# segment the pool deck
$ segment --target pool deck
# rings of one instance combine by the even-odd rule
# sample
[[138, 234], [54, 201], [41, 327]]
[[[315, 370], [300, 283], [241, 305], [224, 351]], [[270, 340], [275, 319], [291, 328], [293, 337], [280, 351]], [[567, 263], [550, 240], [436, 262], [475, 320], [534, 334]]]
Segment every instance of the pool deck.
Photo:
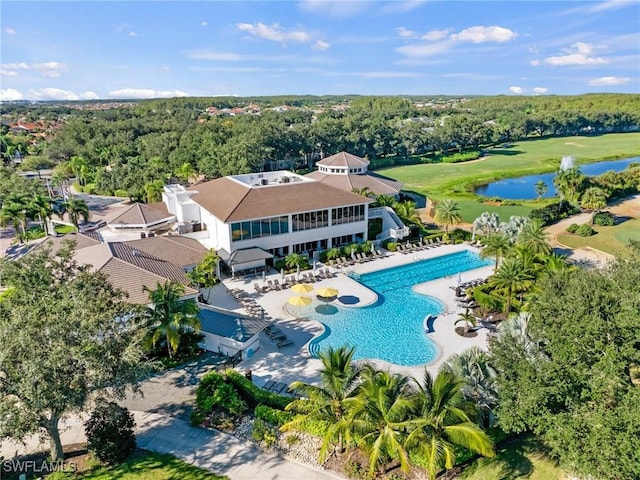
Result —
[[[310, 356], [307, 347], [308, 342], [323, 332], [324, 328], [319, 322], [306, 319], [299, 320], [289, 313], [297, 309], [287, 304], [288, 299], [299, 294], [290, 290], [272, 291], [264, 294], [256, 292], [254, 283], [263, 284], [261, 276], [249, 279], [239, 280], [227, 279], [213, 289], [209, 301], [216, 306], [242, 312], [243, 308], [228, 294], [227, 289], [238, 288], [245, 290], [268, 314], [294, 344], [280, 349], [263, 334], [260, 340], [261, 347], [253, 357], [242, 362], [237, 368], [241, 370], [251, 369], [255, 383], [262, 385], [270, 380], [288, 383], [299, 380], [309, 383], [318, 383], [321, 361]], [[425, 369], [434, 374], [445, 360], [453, 354], [461, 352], [474, 345], [486, 350], [487, 329], [479, 329], [476, 338], [464, 338], [455, 333], [453, 324], [463, 310], [455, 305], [453, 288], [457, 283], [457, 274], [419, 284], [413, 288], [417, 292], [436, 297], [445, 305], [445, 309], [434, 322], [434, 331], [428, 336], [438, 347], [440, 354], [436, 360], [426, 365], [407, 367], [400, 366], [377, 360], [370, 360], [375, 366], [421, 379]], [[314, 290], [324, 287], [332, 287], [340, 292], [334, 304], [343, 307], [355, 308], [373, 304], [377, 299], [376, 294], [351, 278], [347, 274], [356, 273], [360, 274], [403, 265], [464, 250], [479, 251], [468, 245], [443, 245], [436, 248], [405, 254], [390, 251], [386, 257], [344, 268], [329, 269], [337, 273], [336, 277], [313, 283]], [[462, 282], [487, 277], [492, 273], [492, 265], [460, 273]], [[267, 276], [265, 280], [281, 279], [279, 272]], [[348, 304], [340, 303], [341, 296]]]

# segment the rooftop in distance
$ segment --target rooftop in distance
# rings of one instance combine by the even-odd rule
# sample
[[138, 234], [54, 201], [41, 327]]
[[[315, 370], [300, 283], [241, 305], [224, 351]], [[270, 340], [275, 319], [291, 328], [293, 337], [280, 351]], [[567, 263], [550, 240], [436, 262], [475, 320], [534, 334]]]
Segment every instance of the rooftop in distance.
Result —
[[243, 185], [251, 188], [276, 186], [284, 184], [295, 183], [313, 183], [314, 180], [299, 175], [290, 171], [283, 170], [281, 171], [277, 171], [234, 175], [226, 177]]

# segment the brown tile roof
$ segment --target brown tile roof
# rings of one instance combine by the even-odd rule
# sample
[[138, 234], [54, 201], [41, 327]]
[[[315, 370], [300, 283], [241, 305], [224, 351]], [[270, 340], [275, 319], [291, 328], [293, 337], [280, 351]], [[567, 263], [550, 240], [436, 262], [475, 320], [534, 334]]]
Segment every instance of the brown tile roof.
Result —
[[190, 198], [226, 223], [244, 220], [269, 217], [349, 205], [353, 205], [370, 203], [371, 200], [348, 191], [341, 190], [319, 182], [302, 182], [251, 188], [228, 178], [223, 177], [190, 187], [187, 190], [199, 192]]
[[305, 176], [324, 184], [350, 192], [354, 189], [358, 189], [367, 188], [376, 195], [396, 195], [400, 192], [403, 183], [369, 174], [355, 174], [349, 175], [331, 174], [315, 171]]
[[340, 152], [336, 154], [325, 158], [317, 162], [317, 165], [325, 166], [344, 167], [357, 167], [368, 166], [370, 162], [367, 160], [352, 154], [345, 152]]
[[145, 204], [135, 203], [122, 210], [119, 210], [114, 213], [112, 217], [106, 220], [108, 224], [137, 225], [147, 225], [156, 223], [167, 219], [174, 216], [165, 210], [160, 210]]
[[160, 236], [130, 241], [123, 242], [135, 249], [182, 267], [199, 264], [208, 250], [201, 243], [194, 239], [180, 236]]
[[171, 281], [185, 285], [190, 283], [181, 267], [145, 252], [140, 251], [122, 242], [114, 242], [108, 244], [113, 256], [128, 263], [148, 271]]
[[[163, 284], [166, 280], [166, 278], [117, 258], [113, 257], [98, 270], [106, 275], [114, 287], [124, 291], [128, 294], [127, 302], [134, 304], [149, 304], [149, 299], [148, 294], [144, 291], [144, 287], [151, 289], [155, 289], [158, 283]], [[185, 296], [190, 296], [198, 294], [197, 290], [187, 286], [185, 289]]]
[[41, 248], [46, 247], [51, 248], [51, 253], [55, 255], [62, 247], [65, 241], [70, 240], [74, 241], [76, 244], [76, 251], [95, 245], [101, 244], [98, 234], [71, 233], [64, 235], [47, 237], [34, 248]]

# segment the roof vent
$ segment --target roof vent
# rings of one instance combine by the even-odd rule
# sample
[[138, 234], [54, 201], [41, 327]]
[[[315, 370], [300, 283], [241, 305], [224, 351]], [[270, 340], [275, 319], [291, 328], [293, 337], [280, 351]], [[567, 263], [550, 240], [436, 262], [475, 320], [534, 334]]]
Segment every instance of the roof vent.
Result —
[[290, 181], [290, 177], [286, 176], [284, 176], [281, 178], [281, 182], [284, 183], [289, 183]]

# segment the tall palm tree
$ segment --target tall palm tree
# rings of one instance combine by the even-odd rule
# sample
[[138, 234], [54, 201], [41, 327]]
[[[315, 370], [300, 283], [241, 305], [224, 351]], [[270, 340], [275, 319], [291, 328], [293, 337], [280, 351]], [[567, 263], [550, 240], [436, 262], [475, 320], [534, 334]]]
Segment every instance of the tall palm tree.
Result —
[[503, 233], [498, 233], [487, 236], [483, 240], [483, 247], [479, 255], [484, 258], [495, 257], [495, 270], [499, 268], [500, 259], [506, 256], [512, 248], [512, 244], [508, 236]]
[[206, 302], [208, 303], [212, 287], [216, 285], [219, 281], [216, 275], [216, 273], [220, 257], [214, 249], [210, 249], [205, 255], [202, 260], [189, 274], [189, 276], [194, 283], [200, 288], [207, 288]]
[[146, 310], [148, 325], [151, 330], [149, 340], [154, 347], [162, 340], [166, 340], [167, 351], [170, 358], [176, 353], [179, 346], [181, 335], [188, 330], [200, 331], [201, 325], [197, 316], [198, 306], [191, 300], [181, 300], [185, 290], [184, 286], [167, 280], [164, 284], [157, 283], [156, 289], [150, 289], [146, 286], [142, 289], [148, 294], [151, 305]]
[[79, 220], [82, 216], [83, 221], [86, 222], [89, 220], [89, 208], [87, 204], [84, 200], [72, 197], [65, 201], [62, 206], [62, 210], [61, 214], [68, 213], [70, 220], [77, 230], [79, 230]]
[[446, 199], [436, 204], [435, 211], [434, 220], [436, 224], [445, 228], [445, 232], [447, 233], [450, 226], [459, 224], [462, 220], [459, 205], [454, 201], [450, 199]]
[[147, 203], [157, 202], [161, 201], [164, 188], [164, 182], [161, 180], [155, 180], [144, 185], [143, 190], [144, 188], [145, 199]]
[[291, 389], [301, 394], [302, 398], [291, 402], [285, 409], [303, 413], [281, 427], [284, 432], [309, 419], [325, 421], [330, 425], [325, 433], [320, 454], [320, 462], [324, 461], [329, 453], [329, 449], [337, 438], [338, 444], [338, 452], [342, 454], [344, 435], [346, 426], [345, 417], [348, 401], [356, 394], [362, 369], [352, 361], [355, 350], [353, 347], [341, 347], [336, 349], [330, 348], [318, 354], [323, 366], [320, 372], [321, 384], [317, 386], [300, 382], [295, 382], [290, 385]]
[[26, 222], [30, 215], [29, 208], [29, 203], [25, 195], [16, 193], [12, 193], [3, 198], [0, 219], [0, 224], [4, 227], [11, 223], [13, 226], [20, 243], [23, 243], [26, 237]]
[[370, 189], [371, 188], [364, 186], [366, 187], [358, 188], [354, 188], [353, 187], [352, 192], [365, 197], [370, 197], [374, 194], [373, 193]]
[[377, 195], [375, 199], [375, 204], [378, 206], [382, 207], [386, 206], [391, 207], [396, 203], [396, 199], [393, 196], [381, 194], [382, 195]]
[[417, 211], [415, 202], [412, 200], [407, 200], [399, 202], [395, 202], [392, 207], [395, 212], [405, 225], [420, 225], [421, 221]]
[[521, 312], [516, 316], [512, 317], [500, 323], [497, 330], [497, 335], [495, 341], [503, 341], [510, 345], [517, 344], [522, 345], [523, 350], [528, 357], [534, 358], [539, 355], [538, 345], [532, 339], [528, 330], [528, 326], [531, 316], [529, 312]]
[[53, 213], [52, 202], [50, 198], [46, 196], [41, 195], [37, 195], [30, 201], [30, 207], [33, 212], [37, 215], [45, 233], [45, 235], [49, 235], [48, 228], [48, 222], [51, 218]]
[[299, 254], [295, 253], [290, 253], [285, 257], [284, 261], [286, 267], [290, 269], [297, 268], [303, 268], [307, 266], [308, 262], [307, 258]]
[[580, 196], [585, 186], [586, 181], [586, 177], [577, 166], [569, 169], [559, 171], [553, 181], [555, 188], [559, 193], [561, 198], [568, 201], [573, 204], [577, 204]]
[[534, 185], [537, 196], [537, 201], [540, 201], [541, 197], [548, 191], [548, 187], [546, 183], [542, 180], [540, 180]]
[[517, 243], [527, 248], [532, 253], [535, 255], [547, 255], [551, 252], [551, 248], [546, 239], [546, 233], [541, 223], [537, 220], [529, 220], [523, 227], [518, 236]]
[[507, 297], [505, 312], [508, 316], [511, 310], [513, 294], [530, 288], [533, 283], [533, 276], [527, 271], [526, 271], [522, 262], [518, 257], [511, 257], [505, 259], [501, 264], [494, 275], [489, 278], [489, 285], [505, 292]]
[[470, 310], [465, 308], [465, 312], [459, 314], [459, 317], [454, 323], [455, 326], [459, 323], [463, 323], [463, 329], [465, 336], [469, 331], [470, 327], [474, 327], [477, 325], [477, 321], [474, 315], [468, 311]]
[[192, 164], [188, 162], [185, 162], [176, 170], [175, 175], [181, 180], [188, 183], [190, 179], [196, 176], [196, 171]]
[[607, 196], [604, 190], [600, 188], [596, 187], [589, 187], [583, 194], [581, 198], [581, 207], [593, 211], [590, 222], [593, 226], [595, 216], [599, 210], [604, 209], [607, 205]]
[[496, 380], [497, 372], [490, 364], [487, 352], [475, 346], [457, 354], [452, 355], [442, 367], [452, 371], [458, 378], [464, 379], [465, 384], [462, 388], [462, 392], [465, 398], [475, 404], [477, 413], [477, 423], [482, 427], [492, 427], [496, 420], [494, 410], [498, 402], [497, 384]]
[[487, 457], [491, 457], [495, 454], [492, 441], [472, 420], [467, 412], [472, 406], [462, 393], [466, 382], [447, 369], [441, 369], [434, 380], [426, 370], [423, 382], [417, 385], [417, 392], [412, 399], [413, 419], [406, 423], [409, 433], [405, 442], [406, 447], [418, 450], [428, 462], [428, 474], [430, 479], [434, 480], [438, 471], [443, 467], [449, 469], [453, 467], [455, 460], [455, 446], [461, 446]]
[[372, 477], [377, 469], [384, 469], [390, 461], [399, 460], [402, 471], [409, 471], [409, 455], [405, 444], [407, 428], [407, 423], [412, 405], [411, 399], [412, 387], [410, 379], [399, 374], [393, 374], [387, 371], [380, 371], [368, 366], [363, 373], [363, 381], [358, 390], [358, 395], [349, 400], [349, 429], [362, 443], [369, 456], [369, 473]]

